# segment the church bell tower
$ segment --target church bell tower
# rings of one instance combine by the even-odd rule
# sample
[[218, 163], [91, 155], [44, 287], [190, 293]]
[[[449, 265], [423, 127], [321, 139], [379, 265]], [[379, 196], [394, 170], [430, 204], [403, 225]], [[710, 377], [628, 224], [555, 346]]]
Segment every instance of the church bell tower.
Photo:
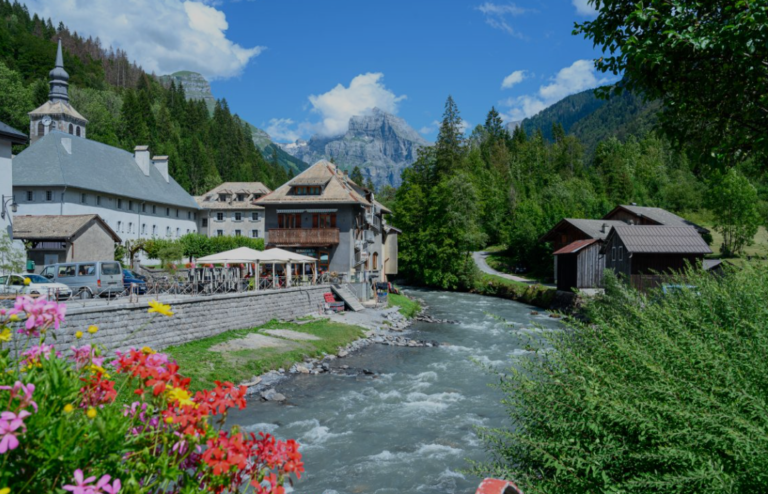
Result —
[[49, 101], [28, 114], [30, 118], [30, 137], [32, 143], [51, 132], [55, 130], [79, 137], [86, 138], [86, 126], [88, 121], [71, 106], [68, 94], [69, 76], [64, 67], [61, 39], [59, 38], [55, 66], [49, 73], [49, 82], [50, 86]]

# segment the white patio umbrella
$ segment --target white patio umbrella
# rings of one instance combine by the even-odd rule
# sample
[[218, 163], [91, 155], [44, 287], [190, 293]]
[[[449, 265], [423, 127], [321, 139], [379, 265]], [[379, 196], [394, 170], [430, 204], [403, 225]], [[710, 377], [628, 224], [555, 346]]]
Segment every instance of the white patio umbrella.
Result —
[[304, 267], [306, 263], [315, 263], [317, 259], [304, 255], [278, 248], [272, 248], [262, 252], [263, 256], [263, 262], [272, 262], [273, 264], [279, 264], [283, 263], [287, 265], [286, 274], [287, 285], [291, 286], [291, 278], [292, 272], [290, 265], [294, 263], [300, 263], [302, 266], [302, 274], [304, 271]]
[[262, 256], [263, 252], [247, 247], [242, 247], [231, 250], [203, 257], [197, 259], [197, 263], [252, 263], [264, 260]]

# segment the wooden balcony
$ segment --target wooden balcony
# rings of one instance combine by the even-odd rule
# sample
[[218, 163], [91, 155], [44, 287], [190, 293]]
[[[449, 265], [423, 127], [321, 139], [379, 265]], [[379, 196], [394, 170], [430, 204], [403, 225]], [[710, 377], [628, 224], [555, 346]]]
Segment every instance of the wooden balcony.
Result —
[[339, 244], [339, 228], [312, 229], [306, 228], [298, 228], [296, 229], [270, 229], [267, 233], [267, 238], [268, 244], [276, 246], [327, 246]]

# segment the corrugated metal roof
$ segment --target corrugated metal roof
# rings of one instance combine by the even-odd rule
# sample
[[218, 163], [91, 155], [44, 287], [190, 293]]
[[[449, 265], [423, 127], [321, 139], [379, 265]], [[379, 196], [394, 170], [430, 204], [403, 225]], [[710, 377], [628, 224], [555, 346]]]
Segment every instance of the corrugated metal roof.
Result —
[[640, 217], [645, 217], [661, 225], [668, 226], [679, 227], [692, 226], [701, 232], [708, 232], [708, 230], [694, 223], [664, 209], [655, 207], [647, 207], [631, 205], [620, 205], [606, 215], [607, 218], [620, 209], [624, 209]]
[[598, 239], [590, 239], [588, 240], [579, 240], [572, 243], [554, 252], [553, 255], [558, 255], [575, 253], [585, 247], [593, 244], [599, 241]]
[[[144, 175], [131, 153], [111, 146], [57, 131], [52, 131], [19, 154], [12, 162], [14, 187], [37, 186], [66, 186], [144, 201], [192, 209], [200, 209], [194, 199], [171, 177], [167, 183], [157, 167], [150, 165], [150, 176]], [[69, 144], [67, 149], [62, 142], [66, 139]]]
[[623, 243], [628, 253], [691, 254], [710, 254], [712, 251], [693, 226], [674, 227], [668, 226], [625, 225], [616, 227], [613, 230]]
[[96, 213], [86, 215], [45, 215], [33, 216], [29, 215], [13, 216], [13, 238], [24, 240], [69, 240], [92, 221], [98, 221], [116, 242], [121, 242], [120, 238]]

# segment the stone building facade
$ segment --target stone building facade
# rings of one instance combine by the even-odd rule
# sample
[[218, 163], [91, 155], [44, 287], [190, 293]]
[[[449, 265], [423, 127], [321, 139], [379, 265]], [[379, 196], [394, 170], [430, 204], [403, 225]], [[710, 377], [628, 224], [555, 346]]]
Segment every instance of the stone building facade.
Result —
[[212, 237], [217, 236], [245, 236], [253, 238], [264, 238], [265, 230], [264, 207], [256, 204], [257, 200], [271, 191], [262, 182], [226, 182], [199, 196], [195, 196], [195, 200], [202, 210], [198, 222], [198, 231], [202, 234]]

